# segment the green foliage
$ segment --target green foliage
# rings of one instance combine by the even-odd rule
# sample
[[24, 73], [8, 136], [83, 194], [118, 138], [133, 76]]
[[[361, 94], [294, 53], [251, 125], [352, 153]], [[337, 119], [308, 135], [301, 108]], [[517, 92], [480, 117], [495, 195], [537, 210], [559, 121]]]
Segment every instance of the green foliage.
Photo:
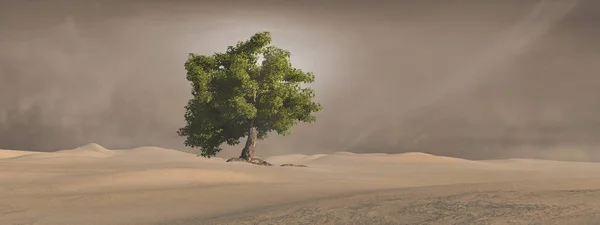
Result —
[[[193, 84], [192, 92], [193, 98], [188, 101], [185, 117], [187, 124], [177, 132], [181, 136], [186, 137], [185, 145], [191, 147], [197, 147], [201, 149], [201, 157], [212, 157], [222, 150], [220, 146], [224, 143], [231, 145], [239, 144], [241, 138], [248, 136], [251, 123], [258, 132], [258, 139], [266, 139], [269, 132], [275, 132], [281, 135], [289, 135], [291, 127], [300, 122], [312, 122], [316, 119], [313, 113], [322, 109], [321, 105], [313, 101], [315, 94], [314, 90], [300, 85], [314, 82], [315, 77], [313, 73], [303, 71], [292, 66], [289, 51], [269, 45], [271, 41], [270, 32], [262, 32], [254, 35], [247, 41], [240, 42], [235, 46], [228, 46], [226, 53], [218, 53], [208, 56], [190, 53], [185, 65], [187, 72], [187, 80]], [[264, 59], [259, 66], [258, 61], [261, 55]]]

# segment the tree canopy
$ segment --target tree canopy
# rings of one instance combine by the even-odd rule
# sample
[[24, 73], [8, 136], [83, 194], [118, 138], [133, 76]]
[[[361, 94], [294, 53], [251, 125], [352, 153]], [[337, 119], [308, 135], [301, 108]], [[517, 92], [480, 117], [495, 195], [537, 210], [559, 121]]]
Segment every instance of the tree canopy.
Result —
[[265, 139], [269, 133], [274, 132], [281, 135], [289, 135], [292, 127], [300, 122], [314, 122], [316, 118], [314, 113], [322, 109], [320, 104], [313, 101], [316, 91], [301, 84], [313, 83], [316, 75], [293, 67], [290, 59], [291, 53], [284, 49], [271, 45], [271, 36], [269, 32], [255, 33], [249, 40], [239, 42], [234, 46], [228, 46], [224, 53], [215, 53], [211, 55], [202, 55], [190, 53], [185, 65], [187, 73], [187, 79], [192, 85], [191, 97], [186, 107], [185, 119], [187, 124], [176, 133], [186, 138], [184, 144], [189, 147], [200, 148], [202, 157], [212, 157], [222, 150], [221, 145], [225, 143], [229, 145], [236, 145], [240, 143], [240, 139], [247, 137], [246, 145], [243, 150], [241, 157], [247, 160], [252, 159], [254, 152], [255, 141]]

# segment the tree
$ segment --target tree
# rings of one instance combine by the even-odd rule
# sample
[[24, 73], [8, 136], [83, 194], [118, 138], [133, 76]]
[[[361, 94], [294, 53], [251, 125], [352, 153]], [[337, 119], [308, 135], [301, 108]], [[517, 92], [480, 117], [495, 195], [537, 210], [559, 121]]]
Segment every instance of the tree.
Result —
[[[246, 137], [246, 142], [241, 154], [240, 159], [251, 160], [254, 156], [256, 141], [265, 139], [269, 133], [274, 132], [280, 135], [289, 135], [292, 127], [300, 122], [314, 122], [316, 118], [313, 114], [322, 109], [321, 105], [313, 101], [315, 94], [314, 90], [302, 85], [314, 82], [315, 77], [313, 73], [303, 71], [293, 67], [290, 61], [291, 52], [271, 45], [271, 36], [268, 31], [254, 34], [249, 40], [239, 42], [234, 46], [229, 46], [225, 53], [215, 53], [211, 55], [201, 55], [190, 53], [185, 65], [187, 72], [187, 80], [192, 83], [192, 97], [186, 107], [185, 119], [187, 124], [177, 132], [181, 136], [186, 138], [184, 144], [189, 147], [201, 148], [201, 156], [210, 158], [222, 150], [221, 145], [225, 143], [229, 145], [236, 145], [240, 143], [240, 139]], [[261, 56], [263, 60], [259, 62]]]

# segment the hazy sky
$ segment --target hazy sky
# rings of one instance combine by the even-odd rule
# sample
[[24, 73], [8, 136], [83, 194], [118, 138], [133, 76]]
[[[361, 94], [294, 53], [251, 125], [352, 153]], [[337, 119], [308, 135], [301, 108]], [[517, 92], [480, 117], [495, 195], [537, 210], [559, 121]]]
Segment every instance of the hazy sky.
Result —
[[[0, 4], [0, 148], [48, 151], [71, 148], [94, 141], [109, 148], [125, 148], [149, 145], [185, 150], [175, 132], [183, 123], [183, 107], [190, 96], [183, 66], [189, 52], [210, 54], [260, 31], [271, 31], [276, 45], [291, 50], [294, 66], [315, 72], [318, 100], [324, 107], [316, 123], [299, 125], [289, 137], [275, 137], [258, 143], [257, 155], [346, 151], [361, 152], [395, 152], [422, 151], [442, 155], [470, 158], [529, 157], [600, 161], [600, 38], [600, 2], [593, 0], [489, 0], [349, 1], [218, 1], [158, 1], [126, 0], [84, 1], [2, 0]], [[221, 157], [239, 155], [241, 146], [227, 147]]]

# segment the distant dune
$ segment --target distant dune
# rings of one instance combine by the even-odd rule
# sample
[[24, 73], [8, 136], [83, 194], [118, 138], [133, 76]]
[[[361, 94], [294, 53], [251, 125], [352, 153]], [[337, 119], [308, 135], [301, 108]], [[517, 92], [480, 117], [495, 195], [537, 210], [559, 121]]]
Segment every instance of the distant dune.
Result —
[[0, 159], [5, 159], [17, 157], [33, 154], [37, 154], [39, 152], [28, 151], [10, 150], [0, 150]]
[[[478, 217], [467, 213], [481, 213], [481, 218], [501, 224], [508, 218], [518, 224], [525, 224], [532, 219], [555, 218], [560, 221], [562, 215], [569, 215], [582, 221], [600, 222], [600, 206], [587, 203], [600, 196], [600, 164], [522, 159], [476, 161], [418, 153], [390, 154], [357, 154], [345, 152], [309, 155], [293, 154], [263, 158], [276, 165], [271, 167], [258, 166], [244, 163], [228, 163], [222, 158], [200, 158], [195, 155], [175, 150], [152, 147], [116, 150], [107, 149], [97, 144], [89, 144], [75, 149], [46, 153], [0, 149], [0, 224], [250, 224], [333, 224], [357, 222], [363, 224], [422, 224], [429, 220], [427, 212], [443, 215], [429, 224], [444, 224], [449, 221], [462, 224]], [[486, 205], [506, 205], [499, 214]], [[300, 164], [308, 167], [280, 167], [281, 164]], [[577, 205], [588, 214], [583, 215], [571, 205]], [[347, 217], [361, 215], [351, 221]], [[510, 204], [519, 206], [511, 210]], [[454, 200], [453, 196], [463, 196]]]

